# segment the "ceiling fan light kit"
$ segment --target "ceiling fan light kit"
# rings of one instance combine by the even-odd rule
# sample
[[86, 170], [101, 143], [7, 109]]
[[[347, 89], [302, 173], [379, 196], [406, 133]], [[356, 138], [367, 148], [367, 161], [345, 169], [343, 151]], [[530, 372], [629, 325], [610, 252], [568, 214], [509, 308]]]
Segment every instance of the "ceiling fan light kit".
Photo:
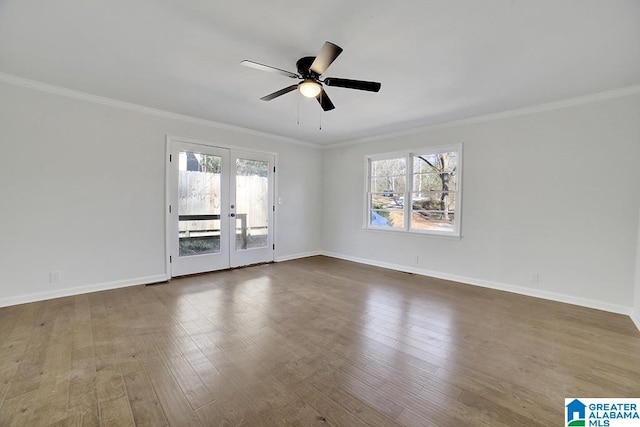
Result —
[[263, 71], [272, 72], [303, 81], [296, 85], [292, 85], [262, 97], [261, 100], [268, 101], [298, 89], [301, 94], [308, 98], [316, 98], [324, 111], [328, 111], [335, 108], [322, 86], [323, 82], [327, 86], [331, 86], [375, 92], [379, 91], [382, 83], [376, 82], [329, 77], [320, 79], [326, 70], [340, 54], [343, 49], [327, 40], [316, 57], [301, 57], [296, 64], [298, 73], [296, 73], [247, 60], [241, 61], [242, 65]]
[[322, 89], [321, 85], [315, 81], [310, 79], [306, 79], [297, 86], [299, 90], [302, 95], [308, 98], [314, 98], [319, 95]]

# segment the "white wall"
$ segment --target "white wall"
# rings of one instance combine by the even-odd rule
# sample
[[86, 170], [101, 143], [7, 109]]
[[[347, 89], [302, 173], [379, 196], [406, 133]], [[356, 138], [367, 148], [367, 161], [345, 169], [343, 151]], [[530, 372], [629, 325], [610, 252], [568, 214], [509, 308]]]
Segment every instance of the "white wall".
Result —
[[[1, 212], [0, 227], [0, 306], [91, 290], [161, 280], [165, 273], [164, 201], [165, 193], [165, 138], [167, 134], [276, 153], [278, 162], [277, 182], [278, 194], [285, 202], [278, 208], [276, 224], [277, 239], [276, 258], [286, 258], [319, 251], [321, 242], [319, 202], [321, 195], [321, 155], [317, 149], [289, 143], [280, 139], [155, 116], [80, 100], [0, 82], [0, 128], [1, 132], [0, 189]], [[49, 271], [61, 271], [61, 283], [49, 284]]]
[[[391, 137], [326, 150], [323, 165], [325, 201], [323, 249], [330, 255], [493, 287], [625, 313], [631, 312], [636, 264], [640, 170], [640, 95], [626, 97], [496, 120], [436, 128], [409, 135]], [[464, 177], [461, 240], [363, 230], [364, 155], [458, 142], [464, 143]], [[539, 283], [530, 283], [531, 272], [539, 272]]]
[[[640, 196], [638, 192], [640, 148], [640, 95], [493, 121], [432, 129], [416, 133], [321, 151], [275, 138], [120, 109], [0, 82], [0, 128], [2, 132], [0, 168], [0, 306], [99, 289], [164, 279], [164, 160], [166, 134], [278, 153], [278, 197], [284, 198], [277, 215], [277, 259], [293, 258], [323, 251], [331, 255], [622, 312], [633, 313], [640, 328]], [[453, 142], [464, 142], [464, 195], [461, 240], [371, 232], [362, 230], [364, 155]], [[61, 271], [61, 284], [49, 284], [49, 271]], [[540, 283], [529, 283], [530, 272], [540, 272]]]

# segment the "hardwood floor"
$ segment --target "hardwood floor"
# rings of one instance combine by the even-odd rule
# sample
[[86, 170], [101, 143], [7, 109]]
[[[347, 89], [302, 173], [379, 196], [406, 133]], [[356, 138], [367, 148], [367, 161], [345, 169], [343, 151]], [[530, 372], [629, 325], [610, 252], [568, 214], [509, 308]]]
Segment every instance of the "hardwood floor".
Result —
[[228, 425], [451, 426], [474, 425], [506, 426], [563, 425], [564, 397], [640, 397], [640, 334], [625, 316], [372, 267], [322, 256], [172, 280], [169, 284], [124, 288], [0, 309], [0, 426], [207, 426]]

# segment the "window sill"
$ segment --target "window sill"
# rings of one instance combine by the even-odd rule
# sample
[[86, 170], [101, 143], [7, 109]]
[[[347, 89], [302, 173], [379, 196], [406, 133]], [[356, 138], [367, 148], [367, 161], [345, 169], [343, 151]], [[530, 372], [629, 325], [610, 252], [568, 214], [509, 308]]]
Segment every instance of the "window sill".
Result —
[[425, 232], [410, 231], [399, 229], [379, 228], [363, 226], [362, 229], [365, 231], [369, 232], [387, 234], [387, 233], [410, 236], [415, 237], [420, 237], [439, 238], [447, 240], [462, 240], [463, 236], [459, 234], [449, 233], [429, 232], [423, 231]]

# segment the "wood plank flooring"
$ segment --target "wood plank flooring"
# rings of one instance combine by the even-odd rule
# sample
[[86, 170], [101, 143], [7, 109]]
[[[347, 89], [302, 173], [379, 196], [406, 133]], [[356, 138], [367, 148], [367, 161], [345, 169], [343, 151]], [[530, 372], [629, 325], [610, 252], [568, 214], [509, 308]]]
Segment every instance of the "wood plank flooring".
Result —
[[267, 426], [297, 425], [304, 426], [454, 426], [473, 425], [508, 426], [563, 425], [564, 397], [640, 397], [640, 336], [629, 317], [322, 257], [311, 258], [177, 279], [168, 284], [131, 287], [4, 308], [0, 309], [0, 426], [209, 426], [230, 425]]

